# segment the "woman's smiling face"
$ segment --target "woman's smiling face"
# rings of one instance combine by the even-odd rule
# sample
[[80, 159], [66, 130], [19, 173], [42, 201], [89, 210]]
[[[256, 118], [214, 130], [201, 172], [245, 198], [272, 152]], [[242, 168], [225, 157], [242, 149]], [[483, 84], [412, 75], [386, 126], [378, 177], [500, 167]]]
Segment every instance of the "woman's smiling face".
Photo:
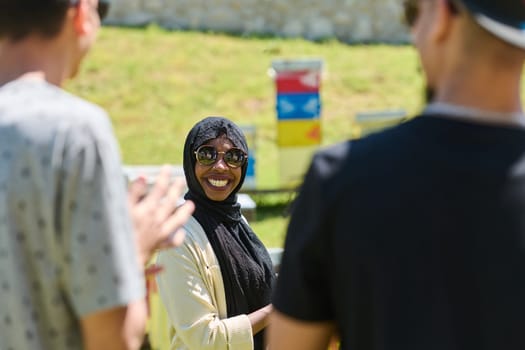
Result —
[[[203, 190], [208, 198], [213, 201], [225, 201], [233, 191], [240, 183], [242, 175], [242, 167], [234, 168], [229, 167], [224, 161], [223, 158], [224, 153], [219, 153], [217, 162], [208, 166], [202, 165], [197, 161], [195, 165], [195, 175]], [[231, 141], [225, 136], [221, 136], [205, 143], [216, 148], [218, 152], [225, 152], [235, 147]]]

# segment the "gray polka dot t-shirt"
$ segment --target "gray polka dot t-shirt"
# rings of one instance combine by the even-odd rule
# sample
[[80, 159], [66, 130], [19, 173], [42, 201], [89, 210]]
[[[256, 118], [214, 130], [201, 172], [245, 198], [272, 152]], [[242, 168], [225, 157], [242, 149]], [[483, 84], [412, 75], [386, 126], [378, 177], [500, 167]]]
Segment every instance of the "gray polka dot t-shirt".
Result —
[[17, 80], [0, 87], [0, 349], [81, 349], [82, 341], [78, 320], [88, 314], [126, 304], [144, 297], [144, 277], [135, 254], [131, 224], [127, 207], [125, 185], [118, 148], [108, 117], [102, 109], [67, 93], [55, 86], [36, 80]]

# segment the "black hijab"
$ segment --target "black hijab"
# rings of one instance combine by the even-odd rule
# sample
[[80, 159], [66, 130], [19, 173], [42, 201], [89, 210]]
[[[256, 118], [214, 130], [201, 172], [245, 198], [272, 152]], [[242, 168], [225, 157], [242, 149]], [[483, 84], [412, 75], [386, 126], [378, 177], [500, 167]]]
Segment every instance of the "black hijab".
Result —
[[[225, 200], [220, 202], [209, 200], [196, 177], [195, 172], [196, 159], [194, 153], [198, 147], [218, 137], [224, 135], [237, 147], [248, 153], [247, 143], [241, 129], [228, 119], [217, 117], [208, 117], [199, 122], [192, 128], [187, 137], [184, 148], [183, 162], [184, 170], [189, 190], [185, 198], [194, 201], [196, 208], [193, 215], [202, 226], [218, 259], [224, 283], [228, 317], [244, 314], [248, 314], [270, 303], [274, 277], [271, 259], [265, 247], [242, 217], [239, 203], [237, 201], [237, 194], [243, 183], [247, 169], [247, 162], [242, 168], [242, 176], [239, 184]], [[255, 350], [263, 349], [263, 331], [254, 336]]]

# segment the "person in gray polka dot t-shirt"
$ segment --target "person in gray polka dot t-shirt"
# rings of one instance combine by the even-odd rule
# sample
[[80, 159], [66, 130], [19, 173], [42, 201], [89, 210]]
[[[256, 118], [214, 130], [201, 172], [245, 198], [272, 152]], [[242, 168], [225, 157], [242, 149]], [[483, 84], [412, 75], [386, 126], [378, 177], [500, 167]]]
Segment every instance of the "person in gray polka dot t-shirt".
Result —
[[151, 192], [147, 193], [147, 186], [143, 180], [133, 183], [127, 195], [118, 147], [108, 116], [101, 108], [65, 92], [60, 87], [64, 79], [74, 76], [82, 59], [94, 40], [104, 6], [96, 0], [7, 0], [0, 3], [0, 60], [0, 349], [134, 349], [140, 346], [146, 321], [145, 287], [143, 266], [156, 248], [180, 244], [181, 235], [175, 234], [192, 212], [193, 204], [189, 202], [176, 210], [183, 183], [169, 184], [169, 170], [164, 171]]

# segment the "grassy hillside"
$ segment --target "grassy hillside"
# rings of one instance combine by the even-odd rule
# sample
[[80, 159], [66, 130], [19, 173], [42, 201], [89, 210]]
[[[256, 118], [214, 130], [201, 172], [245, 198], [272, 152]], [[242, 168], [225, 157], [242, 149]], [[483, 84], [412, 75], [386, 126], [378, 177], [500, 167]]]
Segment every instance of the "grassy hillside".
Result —
[[[251, 124], [257, 126], [257, 175], [259, 188], [278, 187], [278, 150], [275, 144], [276, 136], [275, 93], [273, 82], [267, 73], [273, 59], [312, 57], [322, 58], [326, 65], [321, 93], [323, 102], [323, 144], [327, 145], [350, 138], [354, 131], [353, 121], [355, 113], [365, 111], [403, 108], [412, 114], [421, 106], [421, 78], [418, 72], [415, 50], [408, 46], [350, 46], [334, 41], [316, 43], [300, 40], [269, 38], [246, 38], [215, 34], [167, 31], [154, 26], [140, 29], [103, 27], [97, 44], [84, 64], [79, 77], [66, 85], [69, 90], [101, 105], [110, 112], [122, 150], [124, 161], [128, 164], [144, 164], [181, 163], [184, 138], [193, 124], [203, 117], [211, 115], [225, 115], [240, 124]], [[281, 215], [285, 210], [287, 197], [278, 196], [271, 199], [259, 198], [259, 220], [252, 224], [268, 245], [280, 245], [287, 220]]]

